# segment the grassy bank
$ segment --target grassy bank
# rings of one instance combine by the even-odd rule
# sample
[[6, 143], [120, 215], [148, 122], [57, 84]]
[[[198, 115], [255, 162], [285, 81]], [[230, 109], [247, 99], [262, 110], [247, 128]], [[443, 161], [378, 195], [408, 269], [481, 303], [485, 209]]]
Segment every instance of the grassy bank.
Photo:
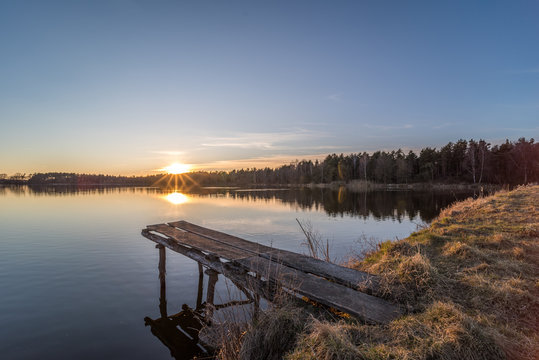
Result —
[[[528, 186], [478, 199], [462, 201], [443, 211], [430, 227], [419, 231], [401, 241], [383, 243], [363, 260], [352, 261], [349, 266], [381, 275], [382, 282], [378, 296], [403, 304], [409, 313], [387, 325], [367, 325], [351, 319], [338, 318], [333, 315], [313, 315], [306, 310], [283, 305], [276, 306], [250, 325], [238, 340], [237, 350], [222, 358], [264, 359], [437, 359], [536, 359], [539, 352], [539, 214], [539, 186]], [[286, 334], [286, 342], [279, 334]]]

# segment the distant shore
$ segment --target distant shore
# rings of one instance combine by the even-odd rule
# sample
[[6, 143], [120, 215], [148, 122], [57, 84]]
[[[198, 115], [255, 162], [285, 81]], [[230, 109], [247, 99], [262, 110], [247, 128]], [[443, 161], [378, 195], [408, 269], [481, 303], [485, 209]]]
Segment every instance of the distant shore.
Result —
[[[395, 183], [377, 183], [369, 181], [355, 180], [347, 182], [336, 181], [329, 183], [300, 183], [282, 184], [246, 183], [236, 184], [214, 185], [208, 186], [192, 184], [187, 187], [188, 189], [199, 188], [209, 189], [216, 188], [225, 188], [232, 189], [236, 188], [249, 189], [260, 189], [264, 188], [279, 189], [293, 188], [330, 189], [334, 190], [345, 189], [349, 191], [399, 190], [420, 191], [426, 191], [430, 190], [441, 191], [478, 191], [491, 192], [502, 188], [502, 186], [497, 184], [444, 183], [440, 182]], [[147, 187], [168, 188], [163, 184], [156, 184], [139, 180], [129, 181], [128, 177], [125, 181], [90, 182], [86, 181], [81, 182], [73, 181], [44, 181], [40, 182], [27, 180], [0, 179], [0, 185], [27, 185], [37, 187], [46, 187], [48, 186], [59, 187]], [[181, 185], [177, 190], [185, 190]]]

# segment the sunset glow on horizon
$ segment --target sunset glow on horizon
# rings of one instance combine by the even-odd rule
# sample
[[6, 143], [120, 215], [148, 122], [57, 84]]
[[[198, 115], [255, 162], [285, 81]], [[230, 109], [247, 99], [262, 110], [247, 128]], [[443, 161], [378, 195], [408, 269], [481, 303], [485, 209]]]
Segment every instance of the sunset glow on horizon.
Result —
[[159, 170], [165, 171], [168, 173], [166, 174], [176, 175], [186, 173], [192, 170], [192, 166], [188, 164], [178, 163], [174, 163], [170, 165]]

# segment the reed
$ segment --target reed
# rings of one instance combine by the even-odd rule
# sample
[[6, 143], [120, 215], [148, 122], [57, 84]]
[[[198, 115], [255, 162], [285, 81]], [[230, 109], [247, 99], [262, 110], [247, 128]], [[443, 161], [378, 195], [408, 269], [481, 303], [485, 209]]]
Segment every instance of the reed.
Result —
[[308, 250], [310, 256], [319, 259], [324, 260], [328, 262], [333, 262], [333, 261], [330, 255], [330, 251], [329, 240], [327, 239], [324, 241], [322, 237], [318, 231], [314, 230], [311, 222], [307, 220], [300, 221], [300, 220], [296, 218], [298, 224], [305, 236], [305, 241], [301, 244], [306, 246]]

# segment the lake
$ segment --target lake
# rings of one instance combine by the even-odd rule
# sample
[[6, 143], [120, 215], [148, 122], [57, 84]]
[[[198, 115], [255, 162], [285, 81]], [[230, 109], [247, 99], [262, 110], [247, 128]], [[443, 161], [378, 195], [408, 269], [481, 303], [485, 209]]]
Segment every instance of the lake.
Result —
[[[167, 222], [181, 219], [267, 245], [298, 252], [306, 252], [303, 234], [296, 219], [308, 224], [329, 242], [331, 256], [339, 262], [362, 251], [361, 238], [380, 240], [403, 238], [438, 215], [440, 210], [455, 201], [468, 197], [469, 193], [390, 191], [352, 193], [345, 190], [315, 189], [252, 189], [224, 188], [204, 189], [189, 193], [170, 192], [154, 188], [33, 188], [21, 187], [0, 187], [0, 350], [3, 359], [28, 359], [33, 358], [68, 359], [122, 358], [139, 359], [171, 359], [171, 352], [144, 324], [144, 317], [158, 318], [160, 313], [160, 285], [158, 267], [159, 257], [155, 244], [139, 234], [146, 225]], [[167, 249], [166, 278], [166, 303], [169, 313], [180, 312], [183, 303], [194, 308], [198, 293], [198, 263]], [[216, 283], [215, 302], [227, 302], [229, 289], [223, 280]]]

